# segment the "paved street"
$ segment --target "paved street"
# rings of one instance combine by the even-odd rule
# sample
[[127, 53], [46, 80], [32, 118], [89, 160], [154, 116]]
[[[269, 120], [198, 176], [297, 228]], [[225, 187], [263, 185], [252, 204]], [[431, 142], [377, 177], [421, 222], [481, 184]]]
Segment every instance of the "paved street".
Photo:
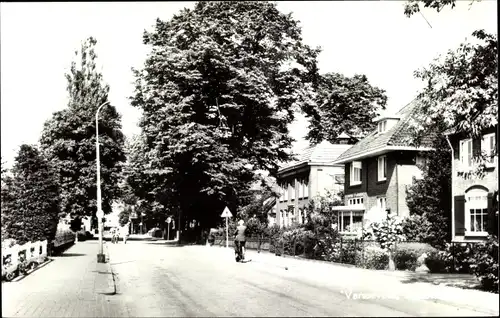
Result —
[[[127, 312], [132, 316], [316, 316], [402, 316], [454, 315], [467, 316], [489, 315], [485, 313], [423, 299], [431, 293], [440, 294], [444, 290], [428, 284], [404, 285], [397, 279], [369, 271], [288, 259], [249, 251], [251, 262], [243, 264], [234, 262], [232, 249], [198, 246], [174, 247], [151, 242], [132, 242], [126, 245], [110, 245], [111, 266], [116, 274], [117, 294], [113, 298], [127, 308]], [[496, 295], [487, 295], [485, 299], [493, 299], [497, 305]], [[484, 298], [485, 293], [480, 292], [479, 296]]]
[[[79, 243], [67, 251], [63, 257], [56, 257], [52, 262], [18, 282], [2, 283], [2, 308], [4, 317], [82, 317], [195, 316], [410, 316], [477, 316], [494, 315], [498, 312], [466, 308], [468, 302], [475, 301], [474, 297], [481, 298], [483, 302], [498, 302], [496, 295], [473, 291], [463, 291], [453, 288], [447, 290], [428, 284], [403, 284], [397, 276], [384, 275], [371, 271], [290, 259], [248, 251], [247, 255], [253, 260], [244, 264], [234, 262], [232, 250], [218, 247], [192, 246], [178, 247], [166, 246], [160, 242], [134, 241], [125, 244], [107, 244], [112, 269], [114, 273], [116, 294], [110, 293], [107, 271], [104, 264], [96, 265], [97, 241]], [[420, 298], [429, 297], [431, 293], [463, 298], [463, 307]]]

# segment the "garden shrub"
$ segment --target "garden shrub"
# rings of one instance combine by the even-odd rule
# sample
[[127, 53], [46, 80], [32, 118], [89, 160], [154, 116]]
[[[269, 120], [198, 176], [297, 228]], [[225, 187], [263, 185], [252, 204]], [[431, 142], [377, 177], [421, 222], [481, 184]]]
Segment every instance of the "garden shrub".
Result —
[[445, 254], [447, 257], [447, 266], [448, 272], [463, 273], [471, 273], [470, 262], [471, 257], [473, 254], [474, 246], [470, 243], [454, 243], [456, 244], [447, 243], [445, 249]]
[[498, 293], [498, 281], [499, 283], [498, 272], [499, 268], [498, 263], [498, 237], [490, 235], [487, 241], [479, 244], [475, 245], [472, 255], [469, 259], [470, 267], [471, 270], [480, 281], [482, 290]]
[[445, 273], [449, 272], [449, 269], [452, 264], [450, 264], [450, 262], [449, 255], [444, 251], [440, 251], [436, 250], [429, 253], [428, 256], [425, 261], [425, 264], [431, 273]]
[[342, 247], [340, 255], [340, 262], [346, 264], [350, 264], [354, 265], [356, 262], [356, 255], [360, 250], [361, 252], [361, 246], [358, 242], [357, 240], [343, 240], [342, 243]]
[[389, 257], [386, 251], [376, 246], [365, 246], [364, 250], [356, 252], [356, 265], [359, 267], [369, 269], [384, 270], [388, 268]]
[[413, 271], [421, 264], [418, 264], [418, 259], [421, 255], [425, 253], [428, 255], [432, 252], [437, 250], [430, 245], [425, 243], [411, 242], [403, 242], [398, 244], [397, 243], [393, 256], [396, 268], [396, 269], [401, 270], [409, 270]]
[[[304, 249], [306, 240], [310, 241], [314, 239], [313, 233], [302, 228], [296, 227], [298, 228], [291, 229], [284, 232], [282, 236], [278, 241], [280, 245], [284, 251], [282, 252], [286, 255], [300, 255], [304, 253]], [[309, 250], [308, 253], [312, 253]]]

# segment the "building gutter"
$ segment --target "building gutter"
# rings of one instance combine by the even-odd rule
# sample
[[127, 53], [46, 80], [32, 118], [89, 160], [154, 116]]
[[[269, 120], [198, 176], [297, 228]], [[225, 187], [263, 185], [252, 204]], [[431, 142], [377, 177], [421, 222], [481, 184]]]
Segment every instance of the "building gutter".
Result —
[[385, 146], [363, 153], [340, 159], [341, 160], [334, 161], [333, 164], [341, 164], [350, 162], [355, 160], [367, 158], [384, 154], [391, 151], [430, 151], [435, 149], [428, 147], [420, 147], [400, 146]]
[[451, 193], [451, 197], [452, 195], [451, 202], [451, 214], [452, 232], [452, 236], [451, 240], [453, 241], [455, 238], [455, 219], [454, 215], [455, 211], [454, 201], [454, 190], [453, 192], [454, 186], [454, 181], [453, 183], [455, 169], [454, 168], [455, 164], [454, 159], [454, 150], [447, 134], [445, 137], [449, 146], [451, 150], [451, 179], [451, 188], [452, 186]]

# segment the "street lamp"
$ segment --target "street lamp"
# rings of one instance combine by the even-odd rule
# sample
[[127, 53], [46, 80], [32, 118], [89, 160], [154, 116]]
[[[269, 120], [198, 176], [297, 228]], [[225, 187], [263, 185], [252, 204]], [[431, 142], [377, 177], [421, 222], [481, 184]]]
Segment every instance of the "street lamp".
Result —
[[101, 188], [100, 173], [100, 158], [99, 143], [98, 120], [98, 115], [101, 108], [110, 103], [108, 101], [99, 106], [96, 112], [96, 119], [95, 117], [96, 125], [96, 155], [97, 177], [97, 211], [96, 215], [98, 219], [99, 235], [99, 251], [97, 255], [97, 263], [105, 263], [105, 256], [103, 252], [103, 225], [102, 221], [104, 216], [104, 212], [102, 210]]

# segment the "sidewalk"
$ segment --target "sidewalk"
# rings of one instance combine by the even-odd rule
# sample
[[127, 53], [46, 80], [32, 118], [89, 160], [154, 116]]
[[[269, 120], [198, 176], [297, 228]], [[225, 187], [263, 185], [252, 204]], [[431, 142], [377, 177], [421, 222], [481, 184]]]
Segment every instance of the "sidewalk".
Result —
[[[107, 317], [119, 315], [118, 305], [113, 307], [106, 298], [115, 293], [115, 288], [112, 274], [109, 267], [109, 263], [97, 263], [98, 244], [95, 240], [77, 243], [59, 256], [49, 257], [53, 260], [45, 266], [39, 269], [15, 282], [2, 282], [2, 316], [7, 317], [96, 317]], [[104, 249], [105, 255], [107, 249], [106, 244]]]
[[[254, 262], [283, 269], [289, 274], [296, 273], [321, 284], [336, 286], [343, 286], [355, 292], [362, 290], [375, 292], [381, 290], [381, 286], [392, 294], [409, 299], [426, 299], [430, 301], [447, 304], [457, 307], [471, 309], [497, 316], [499, 312], [498, 299], [498, 294], [481, 291], [435, 284], [434, 281], [441, 281], [446, 280], [446, 275], [423, 274], [401, 271], [384, 271], [364, 269], [352, 266], [320, 261], [314, 261], [291, 257], [279, 257], [266, 251], [259, 253], [255, 250], [246, 250], [247, 258]], [[233, 249], [215, 246], [207, 247], [199, 247], [209, 249], [217, 253], [233, 255]], [[461, 281], [472, 278], [458, 275], [451, 275], [448, 279]]]

